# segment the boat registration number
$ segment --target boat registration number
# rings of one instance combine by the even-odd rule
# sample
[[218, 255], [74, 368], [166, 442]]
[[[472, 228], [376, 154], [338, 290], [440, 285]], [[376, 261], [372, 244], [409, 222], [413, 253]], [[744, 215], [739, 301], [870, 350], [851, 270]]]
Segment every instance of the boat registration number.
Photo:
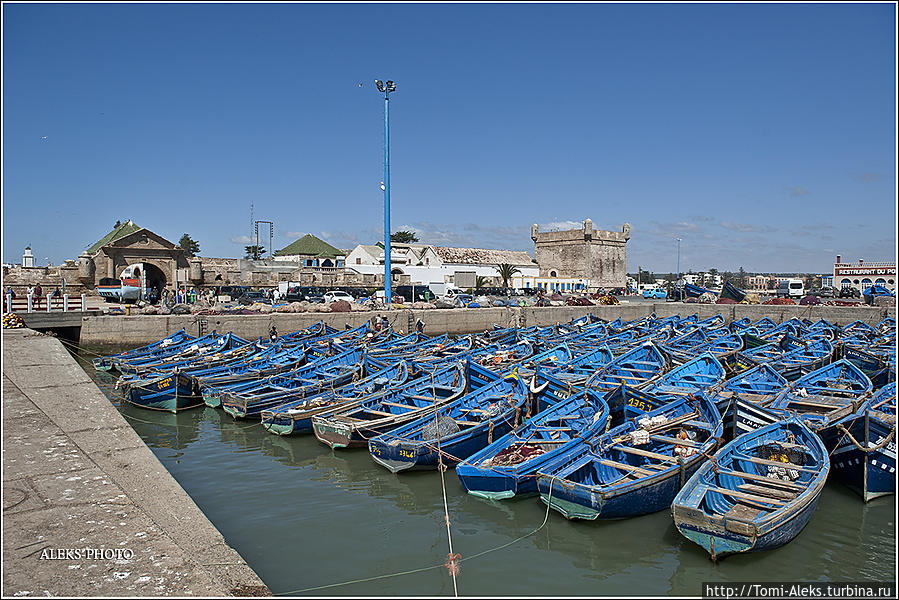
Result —
[[162, 390], [166, 388], [172, 381], [172, 379], [173, 378], [169, 377], [157, 383], [158, 390]]
[[632, 398], [628, 400], [628, 406], [634, 407], [644, 411], [651, 411], [654, 407], [651, 402], [640, 400], [636, 398]]

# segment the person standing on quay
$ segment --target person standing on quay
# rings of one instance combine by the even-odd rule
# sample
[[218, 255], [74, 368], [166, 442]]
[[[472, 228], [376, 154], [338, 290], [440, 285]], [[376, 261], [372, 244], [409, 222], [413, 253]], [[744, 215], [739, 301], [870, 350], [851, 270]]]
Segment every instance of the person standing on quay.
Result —
[[42, 289], [39, 283], [34, 288], [35, 305], [38, 310], [41, 304], [42, 293]]

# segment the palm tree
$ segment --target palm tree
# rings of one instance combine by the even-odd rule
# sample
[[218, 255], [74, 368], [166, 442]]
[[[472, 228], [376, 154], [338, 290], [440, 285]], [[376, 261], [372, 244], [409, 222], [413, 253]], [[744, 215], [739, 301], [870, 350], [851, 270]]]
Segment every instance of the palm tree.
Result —
[[475, 291], [479, 290], [484, 287], [487, 282], [487, 278], [484, 276], [477, 276], [475, 282]]
[[508, 291], [509, 283], [515, 273], [521, 273], [520, 269], [519, 269], [513, 265], [507, 263], [497, 264], [498, 274], [502, 281], [503, 288]]

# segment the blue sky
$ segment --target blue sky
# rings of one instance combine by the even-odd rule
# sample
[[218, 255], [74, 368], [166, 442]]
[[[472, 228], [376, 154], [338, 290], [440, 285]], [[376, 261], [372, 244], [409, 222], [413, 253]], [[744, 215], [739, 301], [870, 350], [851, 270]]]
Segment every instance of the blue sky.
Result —
[[628, 270], [674, 271], [677, 237], [681, 237], [680, 269], [828, 272], [837, 253], [847, 260], [890, 260], [896, 253], [896, 7], [892, 4], [629, 4], [529, 5], [215, 4], [85, 5], [3, 4], [3, 261], [20, 263], [23, 247], [30, 243], [39, 264], [72, 258], [109, 231], [116, 220], [129, 218], [176, 243], [184, 231], [196, 238], [204, 256], [241, 257], [250, 232], [250, 203], [257, 219], [274, 221], [276, 250], [308, 231], [343, 249], [383, 239], [383, 102], [371, 80], [394, 79], [399, 87], [391, 100], [392, 230], [413, 229], [428, 244], [533, 250], [529, 229], [534, 221], [544, 229], [592, 218], [596, 228], [618, 230], [629, 221]]

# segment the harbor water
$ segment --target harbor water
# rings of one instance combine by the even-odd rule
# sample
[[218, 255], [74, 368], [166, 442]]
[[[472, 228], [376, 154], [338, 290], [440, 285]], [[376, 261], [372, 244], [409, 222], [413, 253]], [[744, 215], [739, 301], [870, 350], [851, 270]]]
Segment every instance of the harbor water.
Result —
[[675, 529], [669, 510], [629, 520], [600, 522], [569, 521], [533, 497], [493, 502], [467, 495], [451, 468], [441, 477], [437, 471], [393, 474], [373, 462], [365, 449], [332, 451], [311, 436], [279, 437], [268, 433], [255, 421], [236, 421], [222, 410], [205, 407], [176, 414], [142, 409], [121, 401], [114, 384], [118, 374], [96, 373], [89, 360], [98, 354], [88, 349], [79, 350], [75, 357], [205, 514], [275, 594], [355, 596], [452, 596], [455, 588], [445, 564], [449, 550], [444, 505], [444, 489], [450, 522], [453, 551], [463, 557], [456, 583], [460, 596], [701, 595], [701, 582], [758, 581], [893, 581], [895, 577], [895, 495], [864, 503], [859, 496], [834, 481], [827, 484], [811, 522], [796, 539], [776, 551], [727, 557], [717, 564]]

